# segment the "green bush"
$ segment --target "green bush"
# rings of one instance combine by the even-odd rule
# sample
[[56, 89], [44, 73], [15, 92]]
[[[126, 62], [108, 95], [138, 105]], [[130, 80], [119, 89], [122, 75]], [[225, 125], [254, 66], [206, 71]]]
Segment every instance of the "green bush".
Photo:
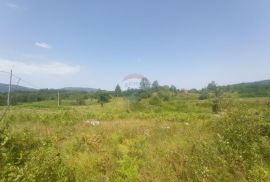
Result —
[[33, 152], [29, 155], [29, 159], [30, 159], [26, 164], [24, 169], [25, 171], [25, 175], [24, 179], [27, 181], [42, 181], [47, 182], [52, 181], [50, 182], [59, 181], [74, 181], [74, 177], [71, 170], [64, 164], [62, 159], [61, 158], [61, 154], [51, 147], [42, 147], [37, 150]]
[[157, 105], [158, 106], [162, 104], [162, 102], [158, 96], [152, 96], [149, 101], [149, 104], [153, 105]]
[[76, 104], [79, 105], [86, 105], [86, 103], [84, 99], [80, 98], [78, 99], [76, 99]]
[[199, 100], [205, 100], [209, 98], [209, 96], [208, 92], [204, 91], [199, 95]]
[[216, 100], [213, 100], [212, 108], [212, 112], [216, 114], [220, 112], [220, 103], [218, 99], [214, 99]]
[[0, 153], [0, 178], [4, 181], [57, 181], [73, 181], [73, 176], [71, 171], [67, 168], [63, 162], [59, 153], [52, 147], [50, 147], [50, 139], [43, 141], [33, 138], [33, 134], [27, 131], [22, 132], [18, 133], [11, 133], [9, 128], [5, 126], [0, 126], [0, 146], [1, 144]]
[[[216, 140], [219, 152], [226, 160], [232, 172], [236, 175], [241, 174], [245, 176], [245, 180], [254, 181], [260, 181], [259, 179], [265, 178], [263, 181], [270, 181], [270, 174], [266, 172], [267, 170], [265, 162], [270, 163], [270, 140], [268, 134], [268, 124], [266, 120], [262, 117], [246, 110], [238, 110], [228, 114], [223, 118], [216, 124], [217, 135]], [[258, 168], [254, 168], [255, 165]]]

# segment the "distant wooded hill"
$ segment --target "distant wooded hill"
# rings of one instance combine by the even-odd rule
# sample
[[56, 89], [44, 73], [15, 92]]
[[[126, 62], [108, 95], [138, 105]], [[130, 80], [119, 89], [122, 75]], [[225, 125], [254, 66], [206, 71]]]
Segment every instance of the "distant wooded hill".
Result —
[[[11, 90], [12, 91], [34, 91], [37, 90], [32, 88], [20, 86], [14, 85], [12, 85]], [[8, 92], [9, 86], [10, 85], [6, 84], [0, 83], [0, 93]]]
[[269, 97], [270, 95], [270, 80], [262, 80], [264, 81], [259, 81], [247, 83], [243, 83], [230, 85], [224, 86], [220, 86], [221, 89], [226, 92], [235, 92], [239, 93], [241, 97]]
[[73, 91], [88, 92], [95, 92], [99, 89], [92, 88], [82, 87], [66, 87], [64, 88], [63, 88], [60, 90]]
[[[219, 86], [220, 89], [225, 92], [235, 92], [239, 93], [241, 97], [270, 97], [270, 80], [262, 80], [264, 81], [259, 81], [247, 83], [234, 84], [225, 86]], [[99, 90], [94, 88], [80, 87], [66, 87], [59, 90], [69, 91], [86, 92], [95, 92]], [[12, 91], [39, 91], [37, 90], [32, 88], [20, 86], [12, 85]], [[0, 93], [3, 93], [8, 91], [8, 84], [6, 84], [0, 83]]]
[[[70, 91], [87, 92], [95, 92], [99, 89], [92, 88], [82, 87], [64, 87], [66, 88], [62, 88], [59, 90]], [[27, 87], [22, 86], [12, 85], [11, 89], [12, 93], [14, 91], [37, 91], [39, 90]], [[0, 93], [3, 93], [8, 92], [9, 86], [10, 85], [6, 84], [0, 83]]]

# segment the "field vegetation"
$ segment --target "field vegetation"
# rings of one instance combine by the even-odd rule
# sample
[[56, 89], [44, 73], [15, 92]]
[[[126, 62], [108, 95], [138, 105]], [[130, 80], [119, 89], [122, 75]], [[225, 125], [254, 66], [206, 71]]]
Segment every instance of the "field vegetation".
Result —
[[13, 107], [0, 106], [0, 117], [7, 111], [0, 124], [0, 177], [1, 181], [126, 181], [130, 182], [145, 181], [270, 181], [270, 99], [267, 94], [259, 97], [243, 97], [236, 91], [231, 92], [218, 87], [213, 83], [203, 90], [180, 91], [173, 86], [159, 86], [158, 82], [154, 82], [151, 87], [145, 79], [139, 90], [130, 90], [123, 92], [117, 87], [116, 92], [99, 91], [95, 93], [77, 92], [61, 92], [61, 106], [57, 106], [57, 96], [53, 90], [34, 92], [19, 92], [13, 94]]

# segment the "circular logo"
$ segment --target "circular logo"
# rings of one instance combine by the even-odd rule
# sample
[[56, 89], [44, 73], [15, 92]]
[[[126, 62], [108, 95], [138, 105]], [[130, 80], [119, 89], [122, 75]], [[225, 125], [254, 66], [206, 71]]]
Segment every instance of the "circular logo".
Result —
[[145, 78], [145, 76], [141, 74], [135, 73], [131, 73], [133, 74], [130, 74], [124, 77], [123, 81], [122, 82], [122, 86], [123, 90], [134, 89], [139, 89], [140, 87], [140, 83], [143, 78]]

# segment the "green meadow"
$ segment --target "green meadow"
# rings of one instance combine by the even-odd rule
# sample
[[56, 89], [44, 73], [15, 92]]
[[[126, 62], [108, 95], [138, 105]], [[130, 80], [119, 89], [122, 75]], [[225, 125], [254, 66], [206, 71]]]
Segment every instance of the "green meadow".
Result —
[[[0, 147], [0, 180], [5, 181], [124, 181], [132, 182], [143, 181], [257, 181], [270, 181], [270, 99], [266, 97], [255, 98], [239, 97], [232, 94], [224, 94], [218, 98], [218, 112], [214, 112], [214, 98], [200, 99], [199, 93], [191, 93], [177, 92], [165, 99], [154, 92], [135, 103], [125, 96], [118, 97], [114, 96], [102, 108], [97, 99], [85, 99], [82, 105], [75, 104], [77, 100], [67, 99], [62, 101], [58, 108], [56, 99], [36, 102], [21, 103], [10, 107], [1, 123]], [[6, 106], [1, 106], [0, 111], [1, 115], [5, 112]]]

